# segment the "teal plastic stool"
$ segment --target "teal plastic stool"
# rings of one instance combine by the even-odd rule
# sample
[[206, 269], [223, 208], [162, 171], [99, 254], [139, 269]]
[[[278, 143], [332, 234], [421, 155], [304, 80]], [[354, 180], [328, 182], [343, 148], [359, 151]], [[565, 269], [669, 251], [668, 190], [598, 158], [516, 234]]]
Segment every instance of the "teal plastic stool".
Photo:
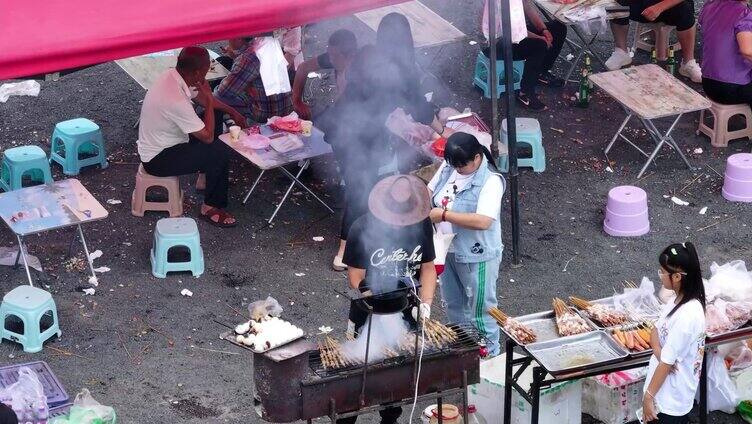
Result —
[[[545, 172], [546, 162], [545, 152], [542, 141], [542, 133], [539, 122], [535, 119], [531, 118], [516, 118], [517, 144], [526, 144], [530, 146], [532, 151], [532, 156], [529, 158], [518, 158], [518, 167], [531, 167], [535, 173]], [[505, 118], [502, 122], [501, 135], [500, 139], [501, 143], [508, 147], [507, 122]], [[508, 156], [500, 157], [499, 169], [504, 172], [508, 172]]]
[[[100, 127], [96, 123], [84, 118], [78, 118], [61, 122], [56, 125], [51, 138], [51, 147], [50, 162], [55, 162], [61, 165], [65, 175], [78, 175], [82, 167], [94, 165], [100, 165], [101, 169], [107, 168], [106, 152]], [[90, 157], [80, 158], [81, 153]]]
[[23, 176], [28, 173], [30, 175], [32, 182], [45, 183], [52, 183], [53, 181], [48, 160], [45, 152], [39, 146], [21, 146], [5, 150], [3, 154], [3, 159], [0, 172], [0, 188], [6, 191], [10, 191], [19, 189], [23, 187]]
[[[473, 80], [474, 85], [482, 90], [486, 98], [491, 98], [490, 91], [489, 74], [490, 60], [480, 51], [477, 56]], [[497, 60], [497, 98], [506, 91], [506, 85], [503, 83], [505, 79], [505, 65], [503, 60]], [[524, 61], [513, 61], [514, 88], [515, 91], [520, 89], [520, 85], [524, 69]]]
[[[55, 303], [50, 293], [41, 289], [24, 285], [16, 288], [5, 294], [0, 305], [0, 318], [2, 325], [0, 329], [0, 340], [7, 339], [22, 344], [24, 352], [35, 353], [42, 350], [43, 343], [55, 335], [60, 337], [62, 333], [59, 328], [58, 316]], [[23, 324], [23, 335], [7, 328], [8, 317], [17, 317]], [[44, 331], [40, 330], [42, 325], [41, 319], [46, 316], [52, 320]]]
[[[200, 235], [195, 221], [190, 218], [164, 218], [157, 221], [154, 245], [151, 251], [152, 274], [158, 278], [166, 278], [167, 272], [190, 271], [194, 277], [199, 277], [204, 271], [204, 260], [203, 251], [200, 244]], [[168, 252], [171, 248], [181, 246], [188, 248], [190, 252], [190, 259], [185, 262], [168, 262]]]

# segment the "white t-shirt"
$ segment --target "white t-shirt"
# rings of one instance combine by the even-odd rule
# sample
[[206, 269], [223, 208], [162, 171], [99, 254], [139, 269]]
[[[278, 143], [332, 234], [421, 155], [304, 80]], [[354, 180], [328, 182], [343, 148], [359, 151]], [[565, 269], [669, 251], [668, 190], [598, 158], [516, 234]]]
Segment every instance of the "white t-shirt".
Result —
[[[699, 380], [704, 352], [705, 336], [705, 315], [701, 303], [697, 300], [691, 300], [679, 308], [672, 316], [667, 318], [668, 314], [676, 304], [666, 304], [656, 325], [661, 346], [661, 362], [676, 366], [676, 372], [670, 373], [657, 393], [653, 393], [659, 412], [673, 416], [684, 416], [692, 409]], [[644, 390], [647, 389], [659, 363], [658, 359], [653, 355], [650, 360]]]
[[138, 152], [142, 162], [148, 162], [165, 149], [189, 141], [189, 134], [203, 129], [205, 125], [195, 112], [191, 99], [191, 90], [176, 70], [170, 69], [161, 75], [147, 92], [144, 99], [140, 116], [138, 147]]
[[[433, 203], [439, 207], [446, 207], [446, 209], [451, 211], [456, 194], [463, 190], [467, 185], [471, 183], [475, 173], [467, 175], [461, 175], [455, 169], [451, 174], [445, 185], [437, 189], [436, 185], [439, 183], [439, 179], [443, 169], [448, 165], [444, 161], [426, 187], [433, 193]], [[481, 189], [478, 202], [475, 213], [489, 217], [495, 220], [499, 219], [501, 207], [501, 200], [503, 196], [503, 184], [501, 178], [496, 175], [492, 175], [487, 180]], [[452, 224], [448, 222], [442, 222], [438, 224], [437, 231], [444, 234], [449, 234], [453, 233]], [[454, 252], [450, 244], [449, 252]]]

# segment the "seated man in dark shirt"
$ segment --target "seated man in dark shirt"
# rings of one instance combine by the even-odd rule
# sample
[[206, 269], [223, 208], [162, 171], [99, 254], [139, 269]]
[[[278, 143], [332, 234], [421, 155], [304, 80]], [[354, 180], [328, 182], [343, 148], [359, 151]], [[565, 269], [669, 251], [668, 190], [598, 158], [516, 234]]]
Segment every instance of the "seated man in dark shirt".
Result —
[[298, 68], [295, 77], [292, 89], [294, 110], [304, 119], [311, 119], [311, 114], [310, 107], [303, 102], [303, 92], [307, 78], [309, 73], [323, 69], [334, 69], [337, 89], [336, 97], [339, 97], [344, 91], [346, 83], [345, 73], [357, 52], [357, 41], [355, 35], [349, 30], [340, 29], [334, 32], [329, 38], [328, 43], [327, 52], [303, 62]]
[[[419, 308], [421, 319], [430, 318], [430, 308], [437, 283], [437, 275], [434, 263], [435, 257], [432, 226], [428, 216], [430, 209], [430, 201], [428, 191], [424, 183], [415, 176], [397, 175], [383, 179], [371, 190], [368, 201], [369, 213], [357, 219], [350, 228], [343, 260], [348, 267], [348, 278], [351, 287], [363, 290], [365, 284], [369, 290], [375, 294], [393, 291], [398, 288], [400, 280], [421, 285], [418, 295], [421, 300]], [[348, 334], [356, 338], [367, 319], [367, 313], [353, 305], [349, 311]], [[380, 411], [381, 424], [395, 424], [402, 411], [400, 407], [391, 407]], [[402, 311], [416, 321], [419, 309], [415, 306], [412, 311]], [[355, 423], [356, 417], [338, 420], [338, 424]]]

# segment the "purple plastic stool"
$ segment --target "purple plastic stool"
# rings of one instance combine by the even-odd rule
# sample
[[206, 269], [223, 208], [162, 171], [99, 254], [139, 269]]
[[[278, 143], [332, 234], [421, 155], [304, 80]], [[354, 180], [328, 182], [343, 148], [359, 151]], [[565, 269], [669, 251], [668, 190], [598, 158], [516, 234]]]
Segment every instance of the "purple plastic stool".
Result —
[[603, 227], [605, 232], [611, 236], [624, 237], [631, 237], [644, 235], [649, 232], [650, 227], [648, 214], [647, 195], [643, 189], [632, 186], [618, 186], [609, 191]]
[[746, 202], [752, 202], [752, 154], [748, 153], [740, 153], [732, 155], [728, 158], [725, 173], [724, 184], [722, 192], [723, 197], [729, 201]]

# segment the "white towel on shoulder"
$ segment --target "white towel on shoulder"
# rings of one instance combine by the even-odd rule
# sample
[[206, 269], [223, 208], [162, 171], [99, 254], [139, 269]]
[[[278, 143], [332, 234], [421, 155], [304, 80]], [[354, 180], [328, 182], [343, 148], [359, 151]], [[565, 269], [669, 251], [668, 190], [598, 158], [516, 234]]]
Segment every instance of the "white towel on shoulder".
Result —
[[280, 42], [273, 37], [264, 37], [257, 41], [255, 47], [255, 52], [260, 62], [260, 74], [264, 87], [267, 96], [290, 92], [291, 88], [289, 77], [287, 70], [287, 63]]

